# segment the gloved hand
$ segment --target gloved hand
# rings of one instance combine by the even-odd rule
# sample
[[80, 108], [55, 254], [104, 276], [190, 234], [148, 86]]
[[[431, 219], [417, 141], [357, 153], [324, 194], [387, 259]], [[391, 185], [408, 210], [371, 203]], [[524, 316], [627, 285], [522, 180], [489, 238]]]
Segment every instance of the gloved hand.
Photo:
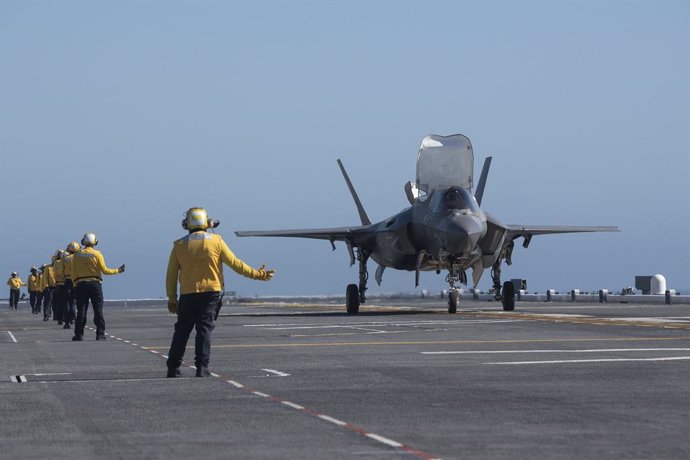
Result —
[[265, 281], [271, 280], [275, 272], [276, 271], [271, 269], [267, 270], [265, 268], [265, 264], [264, 264], [257, 270], [259, 273], [259, 278], [257, 278], [257, 279]]
[[123, 273], [125, 270], [125, 264], [121, 265], [118, 269], [119, 273]]
[[169, 299], [168, 302], [167, 306], [168, 310], [171, 314], [177, 314], [178, 310], [178, 305], [177, 300], [171, 299]]

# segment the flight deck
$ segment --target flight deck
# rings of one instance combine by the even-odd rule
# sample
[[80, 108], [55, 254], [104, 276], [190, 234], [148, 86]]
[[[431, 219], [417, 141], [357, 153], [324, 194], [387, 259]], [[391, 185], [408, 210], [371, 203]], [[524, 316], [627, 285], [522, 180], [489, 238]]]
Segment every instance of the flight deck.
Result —
[[[72, 333], [52, 321], [44, 322], [21, 304], [19, 312], [0, 310], [1, 402], [3, 421], [0, 430], [4, 458], [272, 458], [399, 459], [520, 458], [688, 458], [690, 452], [690, 305], [669, 305], [517, 302], [515, 311], [503, 312], [498, 302], [462, 301], [457, 314], [447, 314], [446, 299], [378, 299], [361, 307], [358, 316], [343, 313], [343, 300], [257, 301], [223, 306], [214, 331], [210, 366], [212, 378], [194, 378], [192, 337], [187, 349], [181, 378], [167, 380], [165, 363], [175, 320], [161, 303], [139, 303], [105, 307], [107, 341], [96, 341], [94, 329], [87, 329], [83, 342], [71, 342]], [[90, 310], [87, 326], [93, 328]]]

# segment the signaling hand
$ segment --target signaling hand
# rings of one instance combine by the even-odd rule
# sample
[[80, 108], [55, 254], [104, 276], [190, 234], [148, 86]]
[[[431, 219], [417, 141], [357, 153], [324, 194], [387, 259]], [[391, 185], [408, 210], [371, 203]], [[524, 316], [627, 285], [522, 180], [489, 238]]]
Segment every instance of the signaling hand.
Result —
[[178, 305], [176, 300], [170, 300], [169, 298], [167, 306], [168, 310], [171, 314], [177, 314], [178, 310]]
[[118, 269], [119, 273], [123, 273], [125, 270], [125, 264], [121, 265]]
[[265, 281], [271, 280], [275, 272], [276, 271], [271, 269], [267, 270], [265, 269], [265, 265], [262, 265], [258, 270], [259, 274], [259, 278], [257, 279]]

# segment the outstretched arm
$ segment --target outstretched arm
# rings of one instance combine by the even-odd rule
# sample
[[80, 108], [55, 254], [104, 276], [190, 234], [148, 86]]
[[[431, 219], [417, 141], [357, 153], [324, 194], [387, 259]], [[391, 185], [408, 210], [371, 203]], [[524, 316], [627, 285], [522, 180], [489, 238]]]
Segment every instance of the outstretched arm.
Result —
[[241, 275], [252, 279], [268, 281], [272, 278], [274, 271], [272, 270], [265, 270], [263, 265], [258, 270], [254, 269], [235, 256], [224, 241], [222, 241], [221, 258], [224, 263], [229, 266], [232, 270]]

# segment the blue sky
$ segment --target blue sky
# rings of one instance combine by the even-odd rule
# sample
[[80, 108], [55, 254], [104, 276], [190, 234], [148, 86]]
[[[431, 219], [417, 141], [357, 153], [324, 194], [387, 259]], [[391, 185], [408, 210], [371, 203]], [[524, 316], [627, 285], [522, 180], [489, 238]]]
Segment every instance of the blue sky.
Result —
[[[128, 264], [126, 274], [106, 280], [106, 297], [158, 297], [164, 295], [164, 274], [172, 241], [184, 235], [179, 223], [186, 208], [200, 204], [223, 223], [218, 231], [240, 258], [255, 266], [265, 263], [279, 270], [273, 282], [261, 283], [227, 274], [227, 287], [246, 295], [289, 294], [339, 294], [358, 277], [342, 244], [332, 253], [327, 242], [292, 239], [237, 239], [232, 231], [356, 225], [359, 218], [334, 160], [341, 157], [372, 221], [383, 219], [407, 206], [403, 185], [414, 177], [417, 148], [424, 135], [463, 133], [472, 139], [478, 168], [487, 154], [495, 156], [483, 202], [485, 209], [507, 223], [558, 225], [620, 225], [623, 233], [535, 237], [527, 251], [517, 246], [504, 278], [527, 278], [529, 290], [622, 288], [633, 284], [635, 275], [663, 273], [671, 288], [690, 288], [690, 4], [686, 1], [274, 1], [1, 1], [0, 6], [0, 153], [2, 157], [0, 274], [17, 270], [25, 277], [30, 266], [47, 262], [52, 253], [89, 230], [97, 233], [108, 265]], [[414, 273], [388, 271], [380, 288], [371, 283], [371, 292], [414, 291]], [[424, 273], [419, 288], [437, 292], [446, 287], [443, 275]], [[486, 273], [479, 286], [488, 289], [491, 277]]]

